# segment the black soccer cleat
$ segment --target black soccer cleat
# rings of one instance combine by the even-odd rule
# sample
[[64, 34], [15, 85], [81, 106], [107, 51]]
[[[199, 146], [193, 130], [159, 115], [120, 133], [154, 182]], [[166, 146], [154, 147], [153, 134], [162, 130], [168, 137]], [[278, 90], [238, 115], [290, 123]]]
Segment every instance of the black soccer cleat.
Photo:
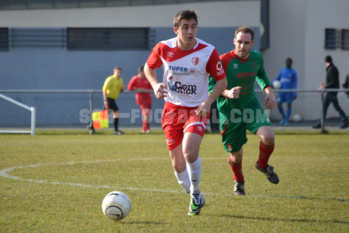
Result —
[[89, 131], [90, 136], [91, 135], [94, 134], [95, 130], [94, 132], [94, 128], [93, 125], [89, 125], [91, 126], [87, 126], [87, 127]]
[[234, 193], [236, 196], [245, 195], [244, 184], [244, 182], [238, 182], [234, 180], [235, 185], [234, 186]]
[[258, 162], [257, 160], [255, 167], [256, 165], [256, 169], [260, 171], [264, 174], [265, 174], [269, 182], [274, 183], [272, 184], [277, 184], [279, 183], [279, 179], [277, 174], [273, 171], [274, 167], [269, 165], [264, 169], [259, 168], [258, 163]]

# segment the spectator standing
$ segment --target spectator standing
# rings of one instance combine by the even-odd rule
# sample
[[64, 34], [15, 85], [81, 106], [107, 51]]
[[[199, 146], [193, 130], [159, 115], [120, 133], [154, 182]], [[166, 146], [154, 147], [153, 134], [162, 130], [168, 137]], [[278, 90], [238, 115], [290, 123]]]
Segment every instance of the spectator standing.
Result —
[[149, 133], [151, 132], [150, 128], [150, 124], [152, 104], [152, 100], [151, 93], [146, 93], [143, 91], [152, 90], [152, 86], [151, 85], [145, 76], [144, 71], [144, 66], [140, 66], [138, 69], [138, 75], [133, 76], [130, 81], [128, 85], [128, 90], [133, 91], [139, 91], [135, 94], [136, 102], [140, 106], [142, 113], [142, 133]]
[[[278, 95], [277, 104], [278, 102], [278, 110], [280, 113], [282, 117], [280, 124], [281, 125], [285, 124], [285, 126], [289, 126], [289, 121], [292, 111], [292, 103], [297, 97], [297, 92], [280, 92]], [[291, 58], [287, 58], [285, 62], [286, 63], [286, 67], [280, 70], [278, 77], [272, 82], [276, 81], [280, 81], [281, 85], [280, 90], [287, 89], [297, 89], [297, 84], [298, 80], [297, 73], [292, 67], [293, 62]], [[287, 103], [287, 111], [285, 115], [284, 110], [282, 106], [283, 103]]]
[[[113, 71], [113, 75], [107, 77], [105, 81], [102, 89], [103, 93], [104, 105], [104, 109], [114, 110], [113, 111], [113, 112], [114, 134], [119, 135], [123, 134], [125, 133], [118, 129], [119, 119], [119, 113], [120, 115], [119, 109], [116, 103], [116, 99], [118, 98], [120, 93], [124, 91], [125, 87], [123, 83], [122, 74], [122, 68], [120, 67], [115, 67]], [[89, 125], [91, 126], [88, 126], [89, 132], [92, 135], [95, 131], [93, 125]]]
[[[349, 73], [346, 77], [345, 81], [342, 86], [343, 88], [348, 89], [349, 89]], [[349, 91], [347, 92], [346, 93], [348, 97], [348, 107], [349, 105]]]
[[[333, 63], [332, 57], [330, 56], [326, 56], [325, 58], [326, 70], [326, 83], [327, 84], [321, 83], [319, 88], [322, 89], [339, 89], [339, 72], [337, 68]], [[344, 112], [340, 106], [338, 102], [337, 96], [338, 92], [326, 92], [325, 95], [323, 106], [323, 119], [325, 119], [327, 114], [328, 106], [332, 103], [335, 109], [339, 114], [341, 118], [342, 122], [342, 124], [339, 128], [343, 129], [348, 127], [348, 120]], [[321, 128], [321, 123], [320, 120], [317, 124], [313, 125], [313, 128], [316, 129]]]

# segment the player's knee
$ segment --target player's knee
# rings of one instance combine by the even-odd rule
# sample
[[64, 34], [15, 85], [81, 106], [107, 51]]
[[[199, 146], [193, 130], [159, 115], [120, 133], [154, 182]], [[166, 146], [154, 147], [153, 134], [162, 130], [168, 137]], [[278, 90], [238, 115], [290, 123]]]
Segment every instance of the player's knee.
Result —
[[198, 157], [198, 151], [194, 148], [186, 148], [183, 154], [184, 154], [184, 157], [186, 161], [192, 163], [196, 161]]
[[228, 157], [228, 162], [232, 165], [239, 163], [242, 161], [242, 157], [243, 153], [241, 149], [240, 151], [235, 152], [231, 152]]
[[273, 145], [275, 141], [275, 137], [274, 134], [269, 134], [262, 137], [262, 142], [266, 145]]

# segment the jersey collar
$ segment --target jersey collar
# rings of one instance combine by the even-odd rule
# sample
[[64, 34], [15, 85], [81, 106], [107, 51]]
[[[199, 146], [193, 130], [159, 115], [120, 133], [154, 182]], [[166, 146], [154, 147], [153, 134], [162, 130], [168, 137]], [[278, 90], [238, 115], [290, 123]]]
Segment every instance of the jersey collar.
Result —
[[249, 59], [250, 53], [249, 56], [245, 59], [243, 59], [238, 56], [235, 52], [235, 48], [232, 52], [233, 56], [237, 58], [239, 60], [244, 63]]

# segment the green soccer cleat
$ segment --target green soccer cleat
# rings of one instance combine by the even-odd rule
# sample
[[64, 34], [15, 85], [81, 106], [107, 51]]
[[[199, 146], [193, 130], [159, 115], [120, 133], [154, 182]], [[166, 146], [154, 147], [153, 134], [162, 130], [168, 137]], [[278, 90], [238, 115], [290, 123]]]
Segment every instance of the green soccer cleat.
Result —
[[198, 194], [191, 194], [191, 200], [190, 202], [188, 215], [190, 216], [199, 215], [200, 212], [202, 207], [205, 205], [205, 200], [202, 194], [200, 193], [196, 193]]

